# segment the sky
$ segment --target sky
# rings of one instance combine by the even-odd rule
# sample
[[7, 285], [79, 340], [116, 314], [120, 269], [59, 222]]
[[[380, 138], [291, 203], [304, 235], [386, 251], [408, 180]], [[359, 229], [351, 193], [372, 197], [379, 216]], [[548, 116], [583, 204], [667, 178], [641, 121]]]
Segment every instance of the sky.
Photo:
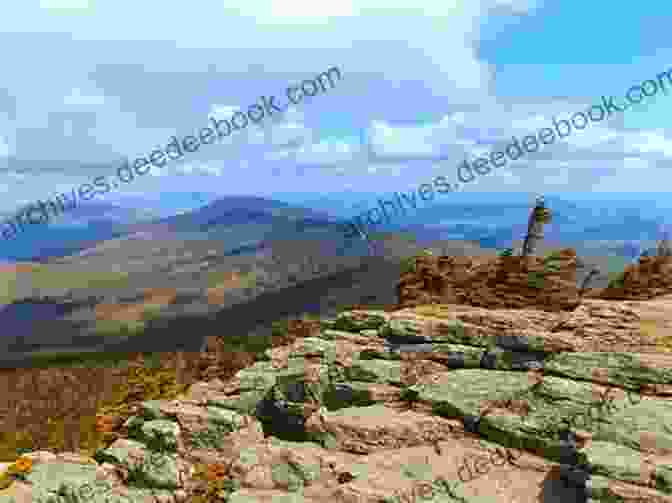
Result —
[[[4, 8], [0, 21], [0, 44], [5, 47], [0, 97], [0, 209], [4, 212], [86, 183], [101, 175], [112, 176], [123, 157], [134, 158], [207, 126], [211, 117], [223, 119], [271, 94], [283, 102], [286, 88], [337, 66], [343, 77], [333, 87], [218, 143], [206, 145], [104, 196], [106, 202], [160, 200], [162, 194], [186, 192], [267, 196], [290, 192], [333, 197], [341, 192], [376, 193], [410, 190], [440, 175], [455, 181], [457, 165], [517, 136], [521, 137], [600, 102], [603, 95], [612, 95], [622, 102], [627, 89], [672, 68], [672, 43], [667, 36], [672, 3], [653, 0], [640, 8], [624, 8], [605, 0], [454, 0], [305, 2], [280, 0], [203, 0], [194, 5], [150, 0], [22, 0]], [[463, 187], [464, 191], [496, 194], [517, 193], [634, 193], [663, 198], [672, 158], [671, 95], [662, 92], [625, 112], [606, 119]]]

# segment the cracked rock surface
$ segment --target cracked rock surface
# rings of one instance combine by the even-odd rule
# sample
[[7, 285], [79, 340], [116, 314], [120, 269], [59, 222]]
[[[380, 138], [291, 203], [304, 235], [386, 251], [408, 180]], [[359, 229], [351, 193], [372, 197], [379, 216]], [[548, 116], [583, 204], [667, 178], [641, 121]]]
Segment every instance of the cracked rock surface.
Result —
[[575, 311], [552, 313], [529, 309], [509, 310], [446, 304], [408, 308], [395, 311], [345, 311], [332, 320], [323, 320], [313, 333], [286, 346], [270, 349], [257, 361], [226, 381], [218, 378], [195, 383], [178, 399], [145, 401], [124, 425], [126, 434], [90, 459], [71, 453], [30, 452], [33, 468], [0, 493], [0, 502], [184, 502], [189, 501], [270, 502], [521, 502], [672, 502], [672, 359], [657, 334], [639, 328], [642, 322], [654, 320], [662, 328], [672, 319], [672, 297], [662, 297], [651, 300], [619, 302], [585, 298]]

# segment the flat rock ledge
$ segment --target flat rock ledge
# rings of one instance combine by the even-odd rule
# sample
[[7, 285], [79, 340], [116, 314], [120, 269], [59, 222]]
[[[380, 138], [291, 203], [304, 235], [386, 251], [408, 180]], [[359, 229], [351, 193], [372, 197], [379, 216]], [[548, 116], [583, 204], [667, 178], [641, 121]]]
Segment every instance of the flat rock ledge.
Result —
[[[638, 329], [642, 320], [654, 312], [663, 325], [668, 299], [619, 303], [589, 299], [571, 313], [552, 313], [529, 310], [489, 310], [459, 305], [422, 306], [393, 312], [349, 311], [323, 323], [318, 335], [267, 351], [263, 358], [225, 382], [218, 379], [193, 384], [179, 399], [147, 401], [121, 426], [124, 436], [90, 458], [71, 453], [34, 452], [23, 456], [32, 460], [32, 467], [0, 492], [0, 503], [86, 503], [287, 502], [422, 502], [475, 503], [672, 502], [672, 356], [662, 348], [656, 335]], [[8, 463], [0, 464], [0, 472], [10, 470]]]

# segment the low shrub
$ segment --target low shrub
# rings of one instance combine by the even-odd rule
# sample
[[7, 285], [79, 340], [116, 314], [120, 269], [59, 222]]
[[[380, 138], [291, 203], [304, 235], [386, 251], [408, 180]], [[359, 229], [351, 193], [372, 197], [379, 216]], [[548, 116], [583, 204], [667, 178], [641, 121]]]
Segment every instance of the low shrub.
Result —
[[559, 272], [561, 267], [556, 263], [562, 259], [560, 252], [556, 251], [547, 255], [543, 260], [544, 268], [544, 272], [548, 273], [552, 273]]
[[545, 280], [543, 272], [538, 272], [534, 271], [528, 273], [528, 286], [532, 288], [541, 289], [544, 287]]
[[618, 289], [624, 287], [624, 281], [625, 275], [624, 271], [619, 273], [609, 273], [609, 279], [608, 288]]
[[265, 335], [227, 333], [219, 337], [211, 337], [218, 355], [209, 350], [206, 354], [187, 352], [183, 354], [187, 364], [179, 384], [175, 352], [148, 353], [57, 353], [43, 354], [26, 368], [0, 369], [0, 386], [15, 392], [0, 394], [0, 461], [11, 462], [23, 453], [41, 450], [54, 452], [75, 451], [90, 455], [98, 449], [107, 447], [117, 433], [98, 431], [97, 427], [99, 416], [112, 416], [126, 421], [133, 413], [134, 409], [140, 402], [158, 399], [174, 399], [183, 394], [191, 383], [212, 378], [229, 379], [238, 371], [254, 363], [255, 359], [262, 359], [267, 349], [293, 342], [296, 338], [310, 335], [319, 325], [319, 319], [308, 316], [298, 319], [284, 320], [274, 324], [273, 330]]
[[0, 475], [0, 489], [4, 489], [8, 487], [16, 480], [25, 480], [25, 476], [32, 470], [33, 464], [32, 459], [25, 457], [20, 457], [3, 472]]
[[416, 273], [416, 257], [408, 257], [401, 260], [401, 274]]
[[141, 334], [145, 328], [145, 322], [136, 320], [98, 319], [95, 324], [95, 333], [102, 336], [111, 337], [119, 336], [117, 337], [133, 336]]
[[228, 501], [230, 494], [241, 488], [240, 484], [229, 477], [229, 468], [221, 463], [214, 463], [210, 464], [196, 464], [193, 478], [197, 483], [197, 487], [195, 487], [190, 499], [194, 503], [214, 503], [219, 502], [223, 503]]

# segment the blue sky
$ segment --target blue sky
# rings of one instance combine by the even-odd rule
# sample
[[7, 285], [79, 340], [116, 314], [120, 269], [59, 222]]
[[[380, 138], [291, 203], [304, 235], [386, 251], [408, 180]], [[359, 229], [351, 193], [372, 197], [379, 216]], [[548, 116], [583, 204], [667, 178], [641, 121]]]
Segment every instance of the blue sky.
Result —
[[[599, 102], [602, 94], [622, 98], [628, 88], [672, 67], [672, 42], [667, 35], [672, 3], [656, 1], [637, 6], [597, 0], [456, 0], [303, 2], [280, 0], [206, 0], [190, 5], [151, 0], [25, 0], [4, 9], [0, 22], [0, 43], [5, 46], [3, 80], [0, 84], [0, 186], [3, 212], [114, 172], [121, 157], [145, 155], [174, 135], [181, 137], [208, 125], [208, 117], [228, 118], [239, 107], [245, 109], [262, 95], [282, 96], [287, 86], [337, 66], [344, 76], [334, 89], [305, 101], [281, 117], [241, 131], [227, 142], [200, 147], [199, 151], [134, 181], [119, 192], [104, 196], [106, 201], [140, 201], [179, 191], [269, 196], [294, 191], [320, 196], [346, 191], [380, 193], [411, 189], [441, 174], [454, 181], [458, 163], [516, 135], [520, 137]], [[586, 129], [464, 187], [465, 192], [595, 193], [651, 194], [665, 191], [672, 154], [672, 95], [659, 94], [643, 104]]]

